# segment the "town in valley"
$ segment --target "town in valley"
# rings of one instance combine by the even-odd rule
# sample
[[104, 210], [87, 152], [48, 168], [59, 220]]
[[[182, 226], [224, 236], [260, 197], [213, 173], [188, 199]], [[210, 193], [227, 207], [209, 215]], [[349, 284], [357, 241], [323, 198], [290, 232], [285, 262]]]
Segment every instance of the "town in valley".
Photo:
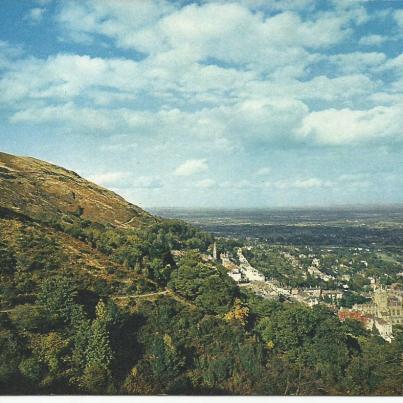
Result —
[[[170, 216], [183, 218], [216, 234], [217, 240], [203, 257], [207, 261], [211, 261], [221, 264], [227, 271], [228, 275], [243, 289], [267, 299], [302, 303], [310, 307], [320, 304], [327, 306], [343, 321], [348, 318], [357, 320], [367, 329], [378, 334], [389, 343], [393, 338], [393, 330], [398, 326], [403, 326], [403, 257], [399, 251], [398, 245], [400, 238], [394, 238], [395, 245], [389, 245], [389, 231], [400, 231], [401, 210], [397, 209], [377, 211], [336, 211], [310, 210], [303, 213], [282, 211], [266, 212], [266, 234], [262, 228], [264, 212], [204, 211], [177, 210], [160, 211]], [[271, 226], [286, 224], [289, 235], [281, 240], [264, 236], [272, 232]], [[338, 232], [344, 227], [345, 231], [345, 239], [336, 238], [336, 245], [331, 245], [326, 238], [332, 227]], [[325, 234], [325, 247], [309, 232], [320, 232]], [[302, 230], [303, 235], [295, 245], [295, 233]], [[375, 231], [377, 240], [367, 235]], [[396, 220], [392, 226], [390, 221], [391, 215]], [[253, 236], [255, 227], [257, 236]], [[307, 245], [302, 243], [305, 238]], [[285, 232], [283, 226], [280, 232]], [[245, 231], [248, 236], [242, 236]], [[308, 225], [314, 221], [315, 225]], [[334, 215], [338, 216], [336, 222]]]

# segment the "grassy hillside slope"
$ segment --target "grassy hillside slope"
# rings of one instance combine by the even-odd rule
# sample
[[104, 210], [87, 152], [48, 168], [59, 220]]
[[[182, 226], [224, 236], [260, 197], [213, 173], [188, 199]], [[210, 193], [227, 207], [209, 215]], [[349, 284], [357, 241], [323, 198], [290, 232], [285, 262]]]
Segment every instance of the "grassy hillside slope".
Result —
[[18, 157], [0, 152], [0, 183], [1, 205], [35, 218], [57, 218], [64, 213], [77, 215], [95, 222], [106, 223], [117, 226], [136, 226], [148, 221], [156, 221], [151, 215], [138, 207], [126, 201], [121, 197], [114, 193], [90, 182], [82, 178], [76, 173], [43, 161], [28, 157]]

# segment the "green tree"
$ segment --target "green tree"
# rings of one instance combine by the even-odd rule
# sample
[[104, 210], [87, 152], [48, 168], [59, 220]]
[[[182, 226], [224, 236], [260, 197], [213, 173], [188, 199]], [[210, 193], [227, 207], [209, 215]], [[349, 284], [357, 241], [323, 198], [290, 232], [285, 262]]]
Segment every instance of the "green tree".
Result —
[[46, 373], [41, 383], [42, 386], [51, 387], [60, 381], [63, 381], [66, 375], [66, 369], [65, 360], [68, 350], [69, 341], [61, 333], [52, 331], [46, 334], [33, 334], [30, 340], [30, 347], [34, 358], [44, 365], [46, 369]]
[[74, 282], [70, 278], [61, 276], [54, 276], [56, 277], [47, 278], [42, 284], [38, 296], [37, 301], [48, 313], [52, 320], [66, 324], [70, 322], [71, 316], [75, 305], [75, 299], [77, 295], [77, 288]]
[[38, 385], [43, 375], [43, 371], [42, 367], [40, 363], [36, 357], [31, 357], [25, 358], [20, 362], [19, 367], [18, 367], [21, 373], [33, 386]]
[[87, 389], [93, 393], [104, 393], [109, 391], [112, 386], [112, 382], [110, 369], [113, 356], [110, 344], [108, 326], [108, 313], [104, 302], [100, 301], [96, 307], [96, 317], [92, 323], [89, 334], [88, 345], [86, 355], [86, 366], [84, 372], [84, 382]]
[[194, 302], [206, 312], [215, 313], [226, 313], [232, 305], [235, 298], [238, 294], [238, 289], [236, 285], [223, 269], [210, 266], [200, 262], [200, 255], [189, 252], [179, 263], [178, 269], [173, 271], [168, 286], [176, 292], [186, 298]]

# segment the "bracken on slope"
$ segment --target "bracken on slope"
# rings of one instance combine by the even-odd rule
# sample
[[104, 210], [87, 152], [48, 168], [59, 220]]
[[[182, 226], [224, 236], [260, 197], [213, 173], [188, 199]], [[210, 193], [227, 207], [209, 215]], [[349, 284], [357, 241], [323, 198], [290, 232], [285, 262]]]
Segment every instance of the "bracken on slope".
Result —
[[135, 227], [141, 224], [156, 221], [154, 217], [140, 208], [128, 202], [113, 192], [103, 188], [84, 179], [74, 172], [31, 157], [19, 157], [0, 152], [0, 206], [36, 219], [58, 219], [63, 214], [73, 213], [91, 221], [122, 227]]

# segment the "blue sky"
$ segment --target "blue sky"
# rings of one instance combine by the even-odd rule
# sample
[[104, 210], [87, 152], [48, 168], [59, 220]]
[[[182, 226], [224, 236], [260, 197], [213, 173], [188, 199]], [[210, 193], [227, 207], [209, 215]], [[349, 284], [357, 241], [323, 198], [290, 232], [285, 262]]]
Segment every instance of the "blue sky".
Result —
[[65, 0], [2, 0], [0, 7], [0, 149], [6, 152], [37, 157], [64, 166], [97, 183], [113, 190], [142, 207], [174, 206], [187, 207], [256, 207], [319, 206], [347, 204], [386, 204], [403, 202], [403, 1], [285, 0], [193, 1]]

